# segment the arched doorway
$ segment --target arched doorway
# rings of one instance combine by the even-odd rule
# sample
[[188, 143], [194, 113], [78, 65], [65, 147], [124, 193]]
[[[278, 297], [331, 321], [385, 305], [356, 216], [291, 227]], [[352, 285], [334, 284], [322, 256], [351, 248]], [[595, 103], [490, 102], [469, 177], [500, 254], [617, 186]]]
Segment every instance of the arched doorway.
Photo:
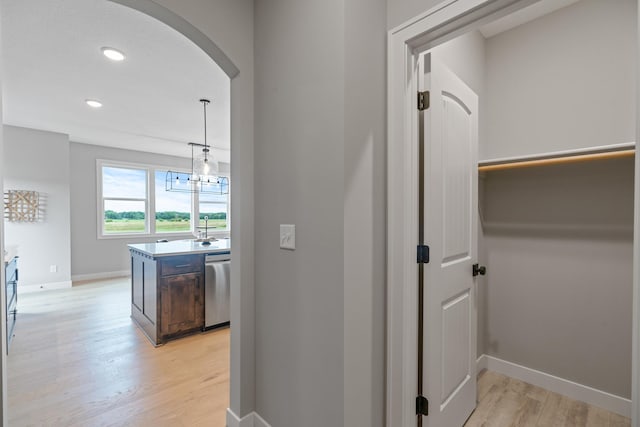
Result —
[[[239, 290], [241, 281], [245, 282], [252, 286], [250, 270], [242, 269], [240, 265], [245, 258], [250, 266], [252, 261], [251, 251], [247, 249], [241, 259], [241, 247], [247, 247], [246, 242], [251, 241], [252, 223], [252, 214], [249, 209], [242, 209], [252, 198], [251, 172], [252, 166], [249, 162], [250, 167], [242, 168], [246, 171], [236, 173], [232, 172], [235, 194], [233, 203], [239, 208], [232, 209], [233, 215], [237, 219], [232, 221], [236, 230], [244, 223], [246, 231], [233, 232], [240, 238], [234, 239], [234, 256], [237, 261], [234, 270], [245, 272], [243, 281], [241, 273], [233, 274], [232, 306], [237, 307], [232, 312], [232, 321], [236, 326], [232, 340], [232, 352], [238, 356], [232, 360], [239, 360], [234, 370], [232, 366], [232, 400], [231, 407], [236, 408], [236, 412], [241, 413], [240, 394], [239, 387], [234, 386], [234, 378], [238, 379], [242, 366], [248, 366], [252, 365], [245, 357], [241, 359], [239, 353], [240, 346], [244, 343], [243, 352], [247, 346], [251, 350], [251, 341], [240, 337], [242, 318], [239, 308], [247, 302], [241, 300]], [[232, 79], [238, 76], [239, 70], [221, 49], [206, 35], [177, 14], [153, 1], [140, 0], [142, 1], [113, 1], [142, 12], [157, 19], [180, 32], [192, 41], [220, 65], [227, 75]], [[246, 79], [241, 85], [232, 82], [232, 101], [236, 110], [249, 110], [250, 107], [246, 101], [250, 96], [250, 91], [246, 90], [247, 86]], [[245, 131], [232, 131], [232, 145], [236, 146], [236, 140], [249, 142], [241, 147], [239, 154], [240, 159], [247, 159], [246, 153], [252, 151], [252, 142]], [[240, 97], [234, 95], [234, 84], [242, 93]], [[244, 75], [251, 76], [251, 71]], [[236, 123], [234, 130], [240, 126]], [[233, 174], [239, 175], [234, 179]], [[236, 399], [233, 395], [234, 388]], [[237, 101], [242, 98], [242, 102]], [[242, 104], [239, 109], [238, 104]], [[243, 322], [249, 324], [252, 322]]]

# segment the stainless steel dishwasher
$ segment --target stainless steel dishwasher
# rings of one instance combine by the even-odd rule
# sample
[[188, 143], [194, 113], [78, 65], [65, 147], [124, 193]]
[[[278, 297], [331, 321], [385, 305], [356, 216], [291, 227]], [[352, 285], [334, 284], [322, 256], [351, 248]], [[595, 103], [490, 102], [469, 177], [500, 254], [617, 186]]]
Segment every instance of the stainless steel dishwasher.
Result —
[[205, 329], [227, 325], [230, 321], [230, 269], [231, 255], [229, 251], [224, 253], [208, 254], [205, 258]]

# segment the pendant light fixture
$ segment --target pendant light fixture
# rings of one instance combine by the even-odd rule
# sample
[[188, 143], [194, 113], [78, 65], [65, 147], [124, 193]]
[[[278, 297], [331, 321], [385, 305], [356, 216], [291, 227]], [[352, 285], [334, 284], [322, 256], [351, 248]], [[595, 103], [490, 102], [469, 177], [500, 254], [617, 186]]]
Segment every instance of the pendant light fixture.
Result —
[[[229, 182], [228, 177], [218, 176], [218, 163], [210, 153], [210, 149], [207, 140], [207, 116], [206, 107], [211, 102], [207, 99], [199, 99], [203, 105], [204, 119], [204, 144], [189, 142], [191, 149], [192, 168], [191, 174], [182, 172], [168, 171], [166, 175], [165, 186], [166, 191], [187, 192], [195, 192], [215, 194], [228, 194], [229, 190]], [[196, 155], [195, 147], [202, 148], [200, 153]]]

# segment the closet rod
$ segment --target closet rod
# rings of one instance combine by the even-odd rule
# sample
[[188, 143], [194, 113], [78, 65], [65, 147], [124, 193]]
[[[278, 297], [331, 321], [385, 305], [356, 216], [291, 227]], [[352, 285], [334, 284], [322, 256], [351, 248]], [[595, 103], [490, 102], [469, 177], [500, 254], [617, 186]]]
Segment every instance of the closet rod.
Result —
[[487, 172], [501, 170], [540, 166], [564, 164], [598, 160], [621, 158], [634, 156], [636, 150], [631, 149], [625, 150], [576, 155], [574, 155], [534, 160], [528, 160], [489, 165], [483, 165], [478, 167], [478, 172]]

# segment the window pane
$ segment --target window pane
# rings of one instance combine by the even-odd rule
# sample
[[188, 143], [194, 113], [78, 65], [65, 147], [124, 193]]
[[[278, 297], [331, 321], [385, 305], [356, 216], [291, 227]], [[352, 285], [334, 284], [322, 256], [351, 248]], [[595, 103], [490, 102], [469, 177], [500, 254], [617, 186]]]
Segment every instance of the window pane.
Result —
[[215, 230], [227, 229], [227, 210], [228, 206], [227, 199], [227, 195], [214, 195], [208, 194], [206, 195], [201, 193], [200, 195], [199, 212], [200, 226], [205, 226], [205, 216], [208, 216], [208, 227]]
[[166, 191], [165, 187], [166, 171], [158, 171], [155, 171], [155, 200], [156, 212], [155, 216], [157, 233], [174, 232], [189, 232], [191, 229], [190, 225], [191, 211], [191, 193], [185, 193]]
[[103, 166], [102, 171], [102, 185], [103, 197], [108, 198], [133, 198], [146, 199], [147, 184], [146, 181], [146, 171], [142, 169], [135, 169]]
[[104, 200], [104, 222], [103, 224], [104, 234], [141, 233], [146, 232], [145, 219], [146, 206], [144, 201], [132, 201], [110, 200]]

